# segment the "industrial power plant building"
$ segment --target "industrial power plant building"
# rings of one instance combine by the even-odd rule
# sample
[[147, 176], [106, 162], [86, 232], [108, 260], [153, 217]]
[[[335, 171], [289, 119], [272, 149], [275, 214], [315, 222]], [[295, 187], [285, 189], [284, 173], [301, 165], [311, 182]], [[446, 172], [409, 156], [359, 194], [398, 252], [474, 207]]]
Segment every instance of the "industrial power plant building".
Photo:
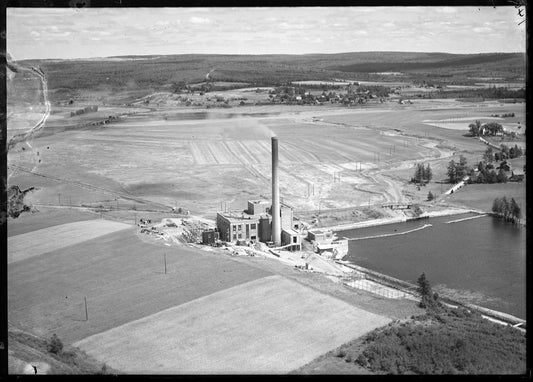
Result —
[[248, 201], [248, 206], [247, 210], [240, 212], [233, 212], [217, 213], [216, 224], [221, 240], [229, 242], [244, 241], [258, 241], [270, 244], [276, 247], [284, 247], [290, 250], [301, 250], [301, 239], [299, 233], [299, 222], [294, 222], [293, 209], [284, 203], [280, 203], [279, 190], [278, 167], [278, 141], [276, 137], [272, 137], [272, 204], [265, 200]]
[[[267, 200], [257, 200], [253, 201], [248, 201], [248, 209], [241, 212], [221, 212], [217, 213], [216, 224], [221, 240], [229, 242], [244, 241], [256, 241], [275, 244], [272, 239], [272, 218], [270, 204]], [[281, 240], [278, 246], [285, 246], [290, 250], [301, 250], [301, 241], [299, 233], [300, 227], [299, 221], [295, 221], [293, 215], [293, 209], [289, 206], [285, 204], [280, 204]]]

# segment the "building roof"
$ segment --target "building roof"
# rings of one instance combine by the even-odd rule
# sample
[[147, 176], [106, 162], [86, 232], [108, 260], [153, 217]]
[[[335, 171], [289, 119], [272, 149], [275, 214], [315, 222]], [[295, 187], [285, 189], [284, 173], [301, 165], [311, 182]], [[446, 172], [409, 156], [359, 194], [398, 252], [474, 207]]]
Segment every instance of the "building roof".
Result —
[[258, 199], [260, 200], [248, 200], [248, 203], [257, 204], [266, 204], [264, 203], [268, 204], [269, 202], [269, 201], [262, 199]]
[[311, 233], [316, 235], [317, 234], [332, 233], [332, 230], [322, 229], [315, 229], [313, 230], [308, 230], [308, 233]]
[[251, 215], [244, 212], [227, 212], [223, 213], [221, 212], [217, 212], [217, 215], [219, 215], [230, 221], [232, 223], [254, 222], [258, 222], [259, 218], [268, 214], [255, 215]]
[[295, 230], [291, 229], [282, 229], [282, 232], [285, 232], [293, 236], [299, 235], [298, 234]]

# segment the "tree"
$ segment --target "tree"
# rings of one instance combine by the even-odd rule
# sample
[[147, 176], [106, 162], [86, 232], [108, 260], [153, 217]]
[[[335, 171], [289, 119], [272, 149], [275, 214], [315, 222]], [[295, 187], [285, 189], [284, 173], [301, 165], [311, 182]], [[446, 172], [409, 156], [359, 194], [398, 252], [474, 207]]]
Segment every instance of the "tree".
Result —
[[486, 183], [487, 181], [486, 171], [484, 168], [484, 170], [479, 172], [477, 176], [476, 182], [479, 183]]
[[413, 180], [416, 183], [421, 183], [424, 177], [424, 169], [422, 164], [418, 163], [417, 163], [415, 167], [415, 170]]
[[490, 163], [493, 161], [494, 157], [493, 151], [492, 147], [489, 146], [486, 150], [483, 156], [483, 158], [486, 162]]
[[499, 180], [497, 180], [497, 175], [495, 171], [493, 170], [489, 171], [487, 171], [486, 176], [486, 182], [490, 184], [495, 183]]
[[520, 207], [514, 198], [511, 198], [510, 201], [504, 196], [501, 198], [495, 198], [493, 202], [492, 212], [501, 217], [506, 221], [510, 221], [514, 223], [518, 223], [522, 216], [521, 209]]
[[454, 160], [452, 159], [449, 163], [447, 167], [447, 174], [449, 178], [449, 182], [452, 183], [456, 183], [457, 175], [457, 166]]
[[[507, 145], [503, 144], [500, 145], [501, 149], [501, 154], [502, 160], [508, 158], [510, 153], [509, 151], [509, 147]], [[503, 158], [504, 157], [506, 158]]]
[[420, 301], [419, 306], [423, 308], [432, 308], [437, 305], [437, 301], [438, 295], [433, 293], [431, 286], [424, 273], [422, 273], [418, 279], [417, 282], [418, 287], [417, 290], [421, 297]]
[[462, 155], [460, 155], [459, 162], [457, 170], [457, 176], [460, 180], [461, 179], [466, 175], [467, 171], [467, 162], [466, 158]]
[[424, 178], [429, 182], [432, 178], [432, 171], [430, 166], [429, 163], [425, 169], [424, 174]]
[[502, 211], [503, 209], [502, 204], [502, 200], [499, 198], [495, 198], [493, 202], [492, 208], [492, 212], [499, 215]]
[[55, 333], [54, 333], [51, 338], [48, 344], [47, 345], [47, 350], [52, 353], [54, 354], [58, 354], [62, 353], [63, 345], [60, 339], [59, 339]]
[[495, 135], [499, 133], [503, 132], [503, 127], [502, 125], [495, 122], [492, 122], [485, 124], [481, 127], [484, 128], [485, 132], [488, 132], [489, 135]]
[[514, 198], [511, 198], [510, 207], [511, 212], [513, 221], [516, 223], [519, 223], [522, 216], [521, 211], [521, 209], [517, 202], [516, 202]]
[[498, 183], [506, 183], [507, 181], [507, 176], [503, 168], [500, 168], [499, 173], [498, 171], [497, 177], [496, 179]]
[[473, 136], [479, 136], [480, 134], [481, 126], [481, 122], [478, 120], [474, 121], [476, 122], [470, 124], [469, 127], [470, 134]]
[[504, 220], [508, 221], [509, 213], [510, 209], [509, 208], [509, 203], [506, 197], [504, 195], [501, 200], [501, 209], [500, 213], [503, 215], [504, 219]]

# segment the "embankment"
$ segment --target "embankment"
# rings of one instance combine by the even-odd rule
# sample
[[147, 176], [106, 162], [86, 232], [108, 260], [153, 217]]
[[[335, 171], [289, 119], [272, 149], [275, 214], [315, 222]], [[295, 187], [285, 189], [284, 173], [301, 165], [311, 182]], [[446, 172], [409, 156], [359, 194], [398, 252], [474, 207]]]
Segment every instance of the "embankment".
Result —
[[[395, 278], [366, 268], [361, 267], [345, 261], [335, 261], [335, 262], [363, 274], [365, 278], [388, 287], [396, 289], [418, 298], [419, 296], [416, 285]], [[441, 294], [439, 298], [442, 302], [448, 305], [457, 306], [476, 311], [488, 318], [504, 324], [508, 324], [526, 329], [526, 321], [517, 317], [513, 316], [509, 314], [478, 306], [479, 305], [470, 304], [462, 302]]]
[[343, 231], [347, 230], [377, 226], [404, 222], [412, 220], [417, 220], [425, 218], [464, 214], [469, 213], [475, 213], [480, 214], [485, 212], [473, 209], [453, 208], [448, 208], [441, 210], [424, 212], [417, 217], [413, 217], [401, 216], [375, 219], [358, 222], [348, 223], [340, 225], [319, 228], [322, 230]]

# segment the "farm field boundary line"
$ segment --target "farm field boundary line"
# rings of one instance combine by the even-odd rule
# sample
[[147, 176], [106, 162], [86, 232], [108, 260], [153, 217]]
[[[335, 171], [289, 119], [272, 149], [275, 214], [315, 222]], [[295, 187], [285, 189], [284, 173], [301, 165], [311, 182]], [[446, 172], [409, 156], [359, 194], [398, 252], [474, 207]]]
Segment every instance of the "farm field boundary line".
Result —
[[103, 220], [94, 219], [90, 220], [69, 223], [50, 227], [14, 236], [8, 237], [8, 264], [57, 250], [72, 245], [77, 244], [114, 232], [129, 228], [132, 225], [118, 222]]
[[[245, 282], [271, 275], [269, 271], [248, 265], [217, 253], [211, 253], [187, 246], [160, 246], [138, 240], [138, 228], [133, 227], [86, 241], [15, 263], [9, 264], [8, 293], [8, 312], [10, 321], [21, 328], [49, 338], [55, 332], [66, 345], [129, 322]], [[84, 301], [86, 295], [90, 320], [85, 320]], [[163, 269], [163, 262], [166, 254], [167, 274]]]

